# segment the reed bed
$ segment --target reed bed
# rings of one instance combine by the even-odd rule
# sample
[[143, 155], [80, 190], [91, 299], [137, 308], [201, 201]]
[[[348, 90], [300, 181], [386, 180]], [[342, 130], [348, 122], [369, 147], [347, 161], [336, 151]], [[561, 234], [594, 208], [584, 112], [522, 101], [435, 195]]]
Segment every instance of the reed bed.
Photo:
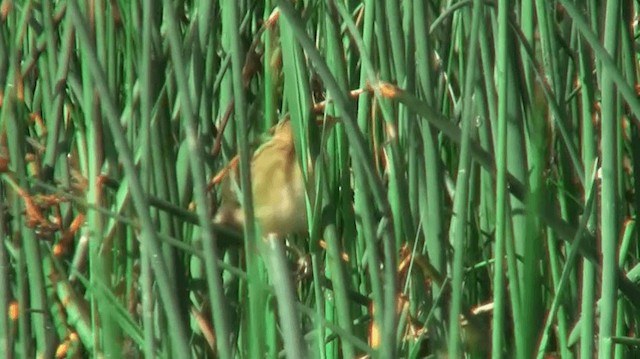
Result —
[[[638, 3], [633, 1], [575, 1], [267, 0], [132, 0], [1, 0], [0, 11], [0, 312], [0, 358], [160, 357], [279, 358], [532, 358], [627, 358], [639, 356], [640, 248], [636, 226], [640, 174], [634, 171], [640, 157], [638, 75]], [[235, 162], [241, 187], [251, 187], [251, 155], [268, 130], [286, 116], [291, 121], [296, 160], [306, 179], [306, 233], [275, 236], [261, 231], [251, 193], [241, 195], [246, 220], [239, 230], [213, 221], [221, 202], [221, 184], [213, 179]]]

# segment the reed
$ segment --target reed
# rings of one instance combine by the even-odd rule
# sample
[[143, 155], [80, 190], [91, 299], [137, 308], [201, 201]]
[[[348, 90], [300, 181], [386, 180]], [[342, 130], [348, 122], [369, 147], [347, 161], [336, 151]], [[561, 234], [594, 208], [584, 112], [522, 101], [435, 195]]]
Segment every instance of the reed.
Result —
[[636, 223], [639, 154], [638, 5], [631, 1], [422, 1], [418, 0], [304, 1], [2, 0], [0, 9], [0, 312], [0, 357], [177, 357], [449, 358], [639, 357], [637, 338], [640, 296], [640, 244]]

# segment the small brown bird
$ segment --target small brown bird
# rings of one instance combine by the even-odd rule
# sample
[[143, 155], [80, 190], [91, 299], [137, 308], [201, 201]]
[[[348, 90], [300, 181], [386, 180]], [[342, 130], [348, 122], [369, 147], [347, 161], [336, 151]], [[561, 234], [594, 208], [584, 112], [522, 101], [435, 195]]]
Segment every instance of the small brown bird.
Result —
[[[297, 233], [303, 233], [307, 231], [307, 213], [305, 201], [306, 194], [304, 177], [296, 156], [293, 133], [290, 121], [286, 119], [275, 126], [272, 130], [272, 137], [255, 151], [251, 161], [251, 175], [252, 191], [255, 217], [263, 234], [270, 234], [283, 235]], [[222, 198], [221, 205], [215, 220], [218, 223], [240, 228], [244, 225], [245, 217], [239, 196], [239, 159], [237, 155], [226, 168], [214, 180], [222, 181]]]

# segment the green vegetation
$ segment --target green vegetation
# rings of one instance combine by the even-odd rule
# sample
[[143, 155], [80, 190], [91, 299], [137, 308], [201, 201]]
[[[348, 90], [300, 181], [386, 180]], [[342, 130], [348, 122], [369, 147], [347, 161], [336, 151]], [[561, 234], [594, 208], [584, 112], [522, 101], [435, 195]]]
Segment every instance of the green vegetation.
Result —
[[[0, 354], [4, 358], [101, 357], [338, 358], [457, 358], [640, 357], [640, 243], [636, 229], [640, 159], [638, 75], [638, 1], [581, 1], [263, 0], [109, 0], [0, 0], [0, 313]], [[290, 117], [298, 163], [307, 181], [308, 235], [275, 236], [260, 232], [250, 193], [240, 196], [246, 218], [241, 232], [212, 221], [220, 204], [221, 189], [212, 179], [238, 155], [239, 187], [250, 188], [252, 147], [286, 114]], [[315, 125], [330, 117], [332, 126]]]

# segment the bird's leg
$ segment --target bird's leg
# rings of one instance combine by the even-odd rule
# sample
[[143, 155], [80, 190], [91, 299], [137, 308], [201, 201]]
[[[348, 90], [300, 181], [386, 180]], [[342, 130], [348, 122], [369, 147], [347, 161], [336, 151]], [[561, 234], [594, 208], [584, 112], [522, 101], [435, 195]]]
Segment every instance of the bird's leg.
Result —
[[296, 263], [296, 268], [294, 272], [294, 277], [297, 283], [311, 274], [311, 259], [308, 253], [302, 250], [294, 243], [287, 238], [286, 242], [286, 248], [293, 253], [293, 255], [297, 258]]

